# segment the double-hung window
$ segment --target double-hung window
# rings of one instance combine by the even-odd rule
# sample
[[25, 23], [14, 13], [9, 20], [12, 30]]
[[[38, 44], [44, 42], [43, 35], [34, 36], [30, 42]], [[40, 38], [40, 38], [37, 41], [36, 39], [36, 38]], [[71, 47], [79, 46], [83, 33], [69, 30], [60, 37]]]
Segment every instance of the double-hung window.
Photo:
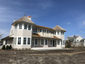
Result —
[[28, 44], [30, 44], [30, 38], [28, 38]]
[[31, 25], [28, 25], [28, 30], [31, 30]]
[[35, 45], [38, 45], [38, 41], [39, 40], [35, 39]]
[[19, 24], [19, 29], [22, 29], [22, 24]]
[[24, 29], [27, 29], [27, 24], [24, 24]]
[[19, 37], [18, 40], [18, 44], [21, 44], [21, 37]]
[[23, 44], [26, 44], [26, 38], [23, 39]]

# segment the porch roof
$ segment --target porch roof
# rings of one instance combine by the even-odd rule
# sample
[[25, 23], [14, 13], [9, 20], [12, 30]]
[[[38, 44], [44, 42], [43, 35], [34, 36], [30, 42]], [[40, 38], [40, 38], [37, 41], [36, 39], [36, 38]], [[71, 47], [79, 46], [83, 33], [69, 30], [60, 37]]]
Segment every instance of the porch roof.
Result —
[[54, 39], [61, 40], [61, 39], [55, 36], [51, 37], [45, 37], [41, 36], [38, 34], [34, 33], [33, 35], [32, 33], [32, 37], [41, 38], [45, 38]]
[[13, 39], [13, 37], [7, 36], [1, 39], [2, 40], [6, 40]]

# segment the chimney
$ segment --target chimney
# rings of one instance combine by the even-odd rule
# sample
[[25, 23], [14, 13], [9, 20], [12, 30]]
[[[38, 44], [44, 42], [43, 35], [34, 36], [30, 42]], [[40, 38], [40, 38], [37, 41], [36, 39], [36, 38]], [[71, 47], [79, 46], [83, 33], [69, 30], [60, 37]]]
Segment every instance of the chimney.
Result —
[[27, 16], [28, 19], [31, 20], [31, 16]]

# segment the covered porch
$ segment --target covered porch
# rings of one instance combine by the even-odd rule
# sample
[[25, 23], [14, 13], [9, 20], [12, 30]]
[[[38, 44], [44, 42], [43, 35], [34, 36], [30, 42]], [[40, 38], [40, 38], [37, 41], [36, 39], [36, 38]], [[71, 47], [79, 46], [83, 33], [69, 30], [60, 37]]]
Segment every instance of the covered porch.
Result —
[[31, 46], [33, 48], [61, 48], [62, 46], [62, 40], [56, 37], [52, 38], [48, 37], [44, 37], [34, 36], [36, 37], [32, 37], [32, 41]]
[[6, 45], [14, 43], [13, 42], [13, 37], [10, 37], [8, 36], [2, 39], [3, 45]]

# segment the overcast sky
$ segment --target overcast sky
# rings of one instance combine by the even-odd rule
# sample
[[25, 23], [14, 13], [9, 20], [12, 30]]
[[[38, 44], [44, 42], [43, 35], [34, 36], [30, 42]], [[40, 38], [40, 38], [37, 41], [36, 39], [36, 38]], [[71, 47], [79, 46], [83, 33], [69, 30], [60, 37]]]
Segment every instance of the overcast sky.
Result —
[[51, 27], [52, 28], [56, 26], [56, 25], [60, 25], [61, 26], [65, 29], [66, 29], [67, 32], [65, 34], [66, 38], [67, 36], [78, 35], [79, 35], [85, 38], [85, 0], [0, 0], [0, 33], [4, 34], [4, 36], [8, 35], [9, 33], [9, 31], [11, 27], [12, 22], [17, 19], [24, 16], [24, 15], [28, 16], [32, 16], [32, 21], [37, 24], [43, 26]]

